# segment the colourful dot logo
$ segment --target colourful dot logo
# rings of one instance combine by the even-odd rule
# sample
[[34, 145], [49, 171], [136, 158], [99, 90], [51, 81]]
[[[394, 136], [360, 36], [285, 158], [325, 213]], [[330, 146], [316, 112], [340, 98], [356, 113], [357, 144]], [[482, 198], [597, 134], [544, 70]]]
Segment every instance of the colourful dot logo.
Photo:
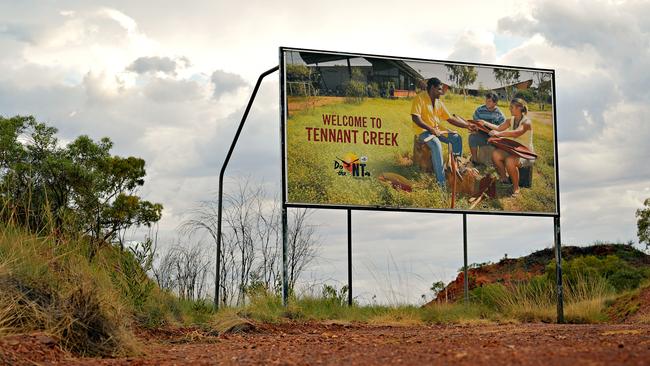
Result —
[[358, 164], [360, 159], [359, 158], [356, 154], [352, 153], [346, 153], [343, 157], [342, 159], [338, 159], [342, 162], [343, 168], [347, 170], [348, 172], [352, 173], [353, 167], [353, 165]]
[[368, 156], [363, 156], [359, 157], [356, 153], [348, 152], [341, 157], [337, 157], [334, 161], [334, 168], [339, 176], [343, 176], [350, 175], [353, 177], [369, 177], [370, 173], [367, 169]]

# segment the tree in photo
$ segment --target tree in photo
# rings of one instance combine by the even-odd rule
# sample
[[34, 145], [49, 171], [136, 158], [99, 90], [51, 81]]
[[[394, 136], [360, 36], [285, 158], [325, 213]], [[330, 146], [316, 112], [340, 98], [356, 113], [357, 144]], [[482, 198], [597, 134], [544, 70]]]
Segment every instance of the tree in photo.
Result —
[[454, 83], [456, 88], [464, 95], [464, 100], [466, 100], [467, 94], [467, 87], [472, 84], [476, 81], [478, 75], [476, 70], [474, 66], [460, 65], [445, 65], [449, 72], [449, 76], [450, 80]]
[[287, 64], [286, 67], [288, 94], [292, 96], [310, 96], [314, 95], [312, 80], [312, 74], [311, 70], [308, 66], [300, 64]]
[[504, 69], [500, 69], [496, 68], [492, 71], [496, 80], [505, 90], [507, 100], [510, 101], [513, 96], [513, 89], [512, 85], [519, 81], [520, 75], [519, 70]]
[[537, 102], [538, 100], [540, 110], [544, 110], [546, 102], [550, 99], [552, 87], [551, 83], [552, 78], [550, 73], [538, 72], [534, 73], [537, 84], [536, 95]]

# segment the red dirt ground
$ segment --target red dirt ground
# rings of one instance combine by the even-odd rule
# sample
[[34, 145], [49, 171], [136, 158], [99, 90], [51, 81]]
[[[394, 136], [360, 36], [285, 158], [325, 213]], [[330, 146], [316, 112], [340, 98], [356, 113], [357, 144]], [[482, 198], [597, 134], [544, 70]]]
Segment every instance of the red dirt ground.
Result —
[[606, 325], [565, 325], [543, 324], [400, 326], [395, 327], [352, 324], [348, 325], [310, 322], [259, 326], [253, 332], [241, 334], [225, 334], [217, 337], [204, 334], [195, 329], [187, 329], [142, 333], [140, 337], [147, 337], [144, 356], [118, 359], [98, 359], [76, 358], [59, 350], [44, 336], [13, 336], [0, 339], [0, 363], [10, 364], [93, 365], [168, 365], [201, 364], [246, 365], [269, 364], [294, 365], [373, 365], [396, 364], [412, 365], [433, 364], [488, 365], [502, 364], [523, 365], [648, 365], [650, 361], [650, 325], [630, 324]]

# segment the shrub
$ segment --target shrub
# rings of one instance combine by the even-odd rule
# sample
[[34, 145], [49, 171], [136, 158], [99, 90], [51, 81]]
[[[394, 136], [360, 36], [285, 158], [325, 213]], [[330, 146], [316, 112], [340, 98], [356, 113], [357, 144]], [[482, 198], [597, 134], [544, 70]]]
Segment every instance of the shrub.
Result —
[[[632, 266], [627, 262], [614, 255], [609, 255], [603, 258], [599, 258], [592, 255], [588, 255], [563, 262], [563, 273], [564, 281], [570, 285], [590, 278], [601, 277], [618, 292], [637, 288], [645, 276], [645, 271], [641, 268], [636, 268]], [[546, 274], [554, 283], [555, 279], [555, 262], [551, 262], [546, 269]]]
[[137, 311], [142, 311], [150, 296], [155, 286], [154, 282], [147, 276], [146, 271], [151, 268], [151, 263], [153, 256], [153, 252], [151, 247], [151, 243], [142, 247], [138, 244], [135, 248], [128, 251], [119, 253], [119, 266], [111, 274], [113, 282], [122, 292], [124, 298], [131, 302], [133, 308]]
[[286, 70], [287, 80], [292, 81], [300, 81], [309, 80], [310, 74], [310, 70], [306, 65], [294, 64], [286, 64]]
[[322, 297], [325, 301], [334, 303], [339, 305], [343, 305], [347, 304], [347, 297], [348, 289], [347, 285], [342, 286], [342, 287], [338, 292], [335, 287], [325, 284], [322, 290]]
[[529, 89], [525, 89], [527, 90], [519, 90], [514, 96], [514, 98], [519, 98], [523, 99], [527, 102], [530, 103], [534, 101], [535, 99], [535, 95], [533, 91]]
[[344, 88], [345, 98], [346, 102], [356, 104], [362, 103], [365, 98], [367, 94], [366, 90], [365, 83], [355, 80], [351, 80], [345, 84]]
[[645, 277], [642, 271], [632, 268], [624, 268], [612, 274], [608, 279], [608, 281], [617, 291], [630, 290], [638, 288], [642, 281]]
[[368, 96], [371, 97], [380, 97], [380, 89], [378, 83], [374, 82], [367, 85], [369, 86], [367, 88], [368, 92]]

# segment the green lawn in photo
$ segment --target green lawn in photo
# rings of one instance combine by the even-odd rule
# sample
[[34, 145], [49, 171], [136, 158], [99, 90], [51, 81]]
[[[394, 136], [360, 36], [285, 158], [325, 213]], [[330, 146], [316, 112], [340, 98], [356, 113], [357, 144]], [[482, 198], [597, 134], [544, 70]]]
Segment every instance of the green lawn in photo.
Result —
[[[412, 99], [365, 98], [361, 103], [349, 103], [343, 98], [329, 98], [325, 104], [317, 97], [289, 97], [289, 117], [286, 124], [287, 132], [287, 177], [289, 202], [316, 204], [448, 209], [450, 205], [450, 193], [439, 188], [433, 175], [421, 172], [416, 166], [404, 164], [404, 156], [412, 156], [414, 134], [410, 113]], [[534, 165], [532, 188], [522, 188], [520, 196], [514, 198], [509, 196], [511, 188], [506, 186], [498, 186], [498, 199], [483, 200], [474, 210], [489, 211], [538, 212], [550, 213], [555, 212], [555, 187], [552, 106], [546, 105], [544, 112], [531, 103], [530, 108], [534, 131], [534, 145], [538, 158]], [[378, 117], [382, 119], [382, 128], [378, 130], [370, 127], [358, 128], [360, 137], [363, 130], [373, 131], [398, 132], [397, 146], [366, 145], [357, 139], [357, 144], [347, 143], [308, 141], [306, 127], [324, 128], [322, 114], [336, 114], [340, 116], [355, 116]], [[366, 170], [370, 173], [369, 177], [340, 176], [335, 168], [335, 161], [349, 153], [368, 157]], [[484, 102], [484, 98], [447, 94], [442, 98], [449, 112], [470, 119], [475, 109]], [[391, 185], [376, 179], [383, 173], [397, 173], [414, 183], [412, 192], [395, 189]], [[449, 128], [460, 133], [463, 140], [463, 156], [469, 156], [468, 131], [444, 122], [442, 128]], [[457, 195], [456, 209], [470, 209], [469, 197]], [[510, 116], [507, 103], [500, 102], [499, 107], [506, 117]], [[447, 147], [443, 144], [443, 156], [447, 157]], [[345, 131], [349, 127], [333, 127]]]

